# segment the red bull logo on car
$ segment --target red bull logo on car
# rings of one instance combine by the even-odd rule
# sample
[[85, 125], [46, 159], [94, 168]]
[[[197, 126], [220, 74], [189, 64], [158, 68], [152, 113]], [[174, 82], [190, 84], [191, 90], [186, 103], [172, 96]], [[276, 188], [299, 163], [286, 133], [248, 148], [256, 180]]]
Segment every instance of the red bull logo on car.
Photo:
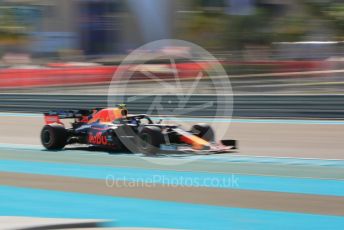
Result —
[[94, 135], [91, 133], [89, 133], [88, 139], [89, 143], [96, 145], [107, 145], [108, 143], [106, 136], [104, 136], [103, 137], [102, 132], [97, 132], [96, 135]]

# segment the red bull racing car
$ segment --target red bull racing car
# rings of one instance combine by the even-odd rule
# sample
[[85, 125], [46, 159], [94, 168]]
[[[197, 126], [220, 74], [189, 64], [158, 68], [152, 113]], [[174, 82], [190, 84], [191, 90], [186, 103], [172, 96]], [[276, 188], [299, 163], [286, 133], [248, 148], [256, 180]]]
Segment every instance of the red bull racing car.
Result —
[[[146, 154], [155, 154], [165, 150], [188, 151], [205, 154], [229, 152], [236, 149], [236, 140], [223, 140], [218, 143], [214, 143], [214, 134], [213, 130], [209, 125], [203, 124], [193, 125], [189, 131], [184, 130], [178, 125], [167, 125], [160, 122], [154, 123], [150, 117], [144, 114], [134, 115], [129, 115], [125, 105], [120, 105], [115, 108], [110, 108], [86, 110], [58, 111], [52, 111], [44, 113], [45, 125], [41, 132], [41, 141], [43, 146], [49, 150], [62, 150], [66, 145], [77, 144], [85, 144], [112, 150], [126, 150], [132, 152], [140, 152]], [[74, 119], [70, 128], [66, 128], [61, 119]]]

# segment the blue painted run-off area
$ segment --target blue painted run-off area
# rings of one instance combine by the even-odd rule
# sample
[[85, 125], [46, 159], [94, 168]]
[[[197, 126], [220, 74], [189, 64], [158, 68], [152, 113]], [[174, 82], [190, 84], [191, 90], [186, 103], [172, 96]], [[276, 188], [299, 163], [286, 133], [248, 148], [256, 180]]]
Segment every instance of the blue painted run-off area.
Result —
[[226, 189], [238, 189], [264, 191], [297, 193], [339, 196], [344, 196], [344, 180], [314, 179], [316, 178], [299, 178], [268, 176], [264, 176], [237, 174], [232, 174], [201, 172], [188, 172], [146, 169], [130, 168], [118, 168], [112, 167], [71, 164], [35, 162], [8, 160], [0, 160], [0, 171], [49, 175], [74, 177], [98, 179], [104, 180], [104, 185], [107, 178], [110, 183], [114, 180], [121, 180], [145, 183], [171, 184], [170, 185], [210, 187]]
[[0, 215], [5, 216], [25, 216], [59, 218], [80, 218], [103, 219], [112, 220], [114, 226], [127, 227], [146, 227], [196, 229], [262, 229], [266, 230], [281, 229], [341, 229], [344, 224], [344, 217], [318, 215], [272, 211], [267, 211], [252, 209], [246, 209], [193, 204], [126, 198], [93, 195], [45, 190], [0, 186]]

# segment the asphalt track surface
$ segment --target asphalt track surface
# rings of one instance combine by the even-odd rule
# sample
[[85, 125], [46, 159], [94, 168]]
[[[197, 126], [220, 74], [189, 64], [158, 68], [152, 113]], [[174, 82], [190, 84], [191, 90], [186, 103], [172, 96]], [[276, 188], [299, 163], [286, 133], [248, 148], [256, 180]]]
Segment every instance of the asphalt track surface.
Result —
[[[187, 129], [193, 124], [200, 122], [209, 122], [215, 131], [217, 139], [234, 139], [239, 140], [240, 155], [287, 157], [313, 158], [336, 159], [344, 159], [344, 144], [342, 137], [344, 130], [344, 121], [310, 120], [278, 120], [238, 119], [229, 120], [227, 119], [217, 119], [217, 120], [202, 118], [177, 118], [171, 121], [165, 121], [171, 124], [176, 123]], [[5, 132], [0, 137], [0, 143], [15, 144], [40, 145], [39, 135], [44, 123], [43, 116], [39, 114], [28, 114], [0, 113], [0, 124], [1, 130]]]
[[[0, 114], [0, 216], [31, 216], [35, 217], [103, 219], [113, 220], [109, 225], [120, 227], [139, 227], [205, 229], [341, 229], [344, 224], [344, 161], [342, 137], [344, 122], [338, 121], [268, 120], [250, 120], [246, 119], [234, 120], [226, 131], [221, 132], [225, 138], [238, 139], [240, 149], [237, 153], [205, 156], [180, 155], [149, 157], [138, 154], [98, 152], [84, 147], [70, 147], [66, 151], [52, 152], [43, 150], [39, 142], [39, 133], [43, 123], [42, 116], [35, 114], [8, 114]], [[215, 130], [219, 130], [227, 124], [227, 120], [219, 120], [214, 124]], [[188, 127], [198, 119], [177, 122]]]

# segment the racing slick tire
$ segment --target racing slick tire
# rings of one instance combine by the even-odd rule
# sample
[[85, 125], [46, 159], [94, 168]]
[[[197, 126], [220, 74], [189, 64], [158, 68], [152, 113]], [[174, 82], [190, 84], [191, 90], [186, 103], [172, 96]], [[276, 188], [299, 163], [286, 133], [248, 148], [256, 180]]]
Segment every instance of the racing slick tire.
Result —
[[213, 129], [207, 124], [200, 123], [200, 124], [193, 125], [191, 129], [191, 132], [195, 135], [207, 141], [209, 141], [211, 142], [215, 140], [215, 135]]
[[42, 130], [41, 133], [41, 140], [42, 144], [46, 149], [51, 150], [60, 150], [64, 148], [67, 142], [67, 132], [65, 128], [63, 126], [59, 125], [45, 125]]
[[163, 142], [163, 134], [161, 133], [161, 129], [158, 127], [151, 127], [147, 126], [149, 127], [144, 127], [139, 133], [139, 143], [138, 147], [139, 151], [147, 155], [152, 155], [156, 154], [159, 150], [160, 146]]

